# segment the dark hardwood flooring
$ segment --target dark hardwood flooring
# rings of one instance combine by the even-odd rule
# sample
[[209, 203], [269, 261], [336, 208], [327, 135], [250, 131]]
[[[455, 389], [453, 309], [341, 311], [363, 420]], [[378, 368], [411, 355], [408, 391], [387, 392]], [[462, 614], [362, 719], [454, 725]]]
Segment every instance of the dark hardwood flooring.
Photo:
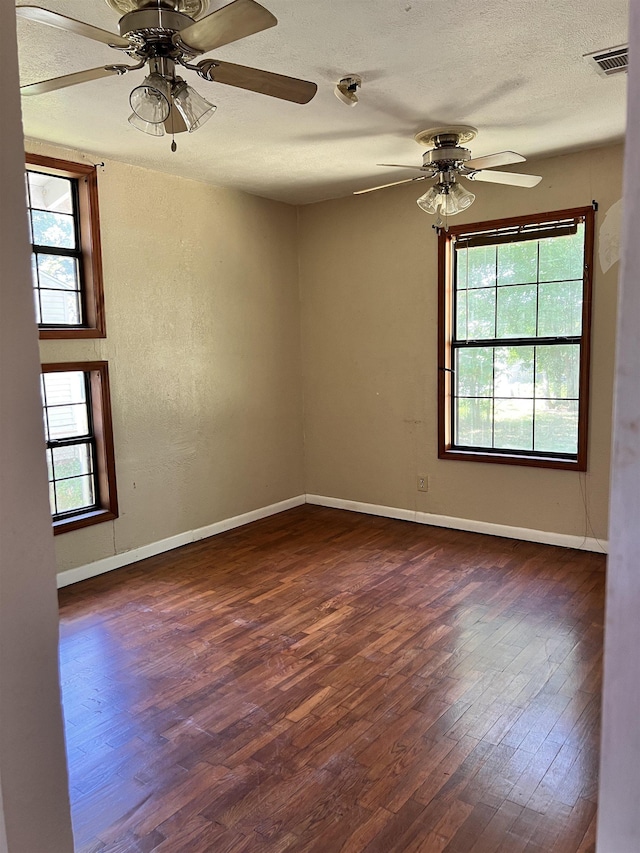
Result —
[[61, 590], [61, 673], [67, 733], [73, 820], [77, 853], [394, 853], [593, 853], [595, 833], [604, 583], [603, 556], [307, 506]]

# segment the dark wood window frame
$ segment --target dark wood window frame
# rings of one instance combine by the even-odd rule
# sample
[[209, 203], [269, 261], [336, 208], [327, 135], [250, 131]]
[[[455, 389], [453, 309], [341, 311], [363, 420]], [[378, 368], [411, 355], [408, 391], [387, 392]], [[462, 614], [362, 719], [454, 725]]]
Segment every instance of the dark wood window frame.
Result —
[[109, 384], [108, 365], [107, 361], [94, 361], [90, 362], [70, 362], [41, 364], [41, 373], [81, 371], [88, 375], [91, 398], [91, 413], [94, 439], [96, 490], [96, 507], [78, 512], [53, 521], [54, 535], [112, 520], [118, 517], [118, 508], [116, 488], [115, 461]]
[[[595, 214], [594, 206], [590, 206], [472, 224], [449, 227], [448, 231], [440, 230], [438, 249], [439, 308], [438, 361], [438, 430], [439, 458], [580, 471], [587, 471], [589, 388], [589, 374]], [[582, 329], [580, 337], [580, 351], [577, 454], [575, 458], [546, 455], [537, 451], [512, 453], [507, 450], [488, 451], [455, 447], [453, 441], [453, 413], [452, 408], [454, 375], [453, 366], [454, 301], [453, 297], [454, 279], [454, 243], [459, 234], [494, 232], [506, 229], [563, 221], [569, 219], [582, 219], [585, 225]]]
[[26, 154], [26, 167], [28, 171], [33, 171], [76, 180], [81, 256], [82, 302], [84, 323], [80, 326], [65, 327], [39, 326], [39, 335], [41, 339], [75, 339], [102, 338], [106, 336], [98, 197], [97, 180], [97, 170], [95, 166], [57, 159], [34, 154]]

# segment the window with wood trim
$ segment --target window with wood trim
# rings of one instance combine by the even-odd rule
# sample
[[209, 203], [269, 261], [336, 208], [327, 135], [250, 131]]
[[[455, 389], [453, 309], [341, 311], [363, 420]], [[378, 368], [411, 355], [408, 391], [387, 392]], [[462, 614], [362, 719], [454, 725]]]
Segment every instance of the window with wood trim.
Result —
[[115, 466], [107, 363], [103, 361], [42, 364], [41, 384], [51, 511], [55, 534], [114, 519], [118, 516], [115, 476]]
[[30, 235], [32, 246], [32, 271], [36, 316], [41, 338], [92, 338], [105, 336], [102, 275], [96, 167], [27, 153], [26, 158], [26, 188]]
[[590, 207], [454, 227], [439, 234], [440, 341], [439, 346], [439, 458], [506, 463], [586, 471], [592, 266], [594, 238], [594, 209]]

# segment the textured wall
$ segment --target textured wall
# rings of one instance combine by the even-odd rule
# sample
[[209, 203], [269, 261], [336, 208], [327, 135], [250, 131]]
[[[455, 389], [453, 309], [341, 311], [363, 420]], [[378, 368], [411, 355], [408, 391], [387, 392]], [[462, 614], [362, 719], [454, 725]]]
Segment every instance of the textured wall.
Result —
[[[120, 519], [56, 537], [59, 572], [301, 494], [303, 487], [302, 419], [295, 208], [281, 204], [112, 161], [98, 171], [107, 323], [107, 338], [99, 341], [41, 342], [42, 361], [101, 358], [109, 360]], [[29, 149], [74, 159], [73, 152], [32, 144]]]
[[[595, 198], [601, 206], [596, 221], [597, 231], [607, 218], [601, 264], [597, 244], [595, 269], [589, 467], [588, 474], [437, 459], [437, 241], [432, 219], [414, 204], [421, 192], [411, 185], [300, 208], [300, 254], [305, 395], [306, 492], [321, 495], [552, 532], [607, 537], [607, 506], [616, 285], [619, 264], [615, 262], [616, 218], [606, 213], [620, 199], [622, 151], [618, 146], [527, 163], [525, 171], [545, 176], [538, 188], [529, 190], [477, 184], [475, 204], [455, 222], [470, 222], [587, 205]], [[429, 475], [429, 493], [416, 492], [416, 474]], [[592, 528], [587, 523], [583, 494], [587, 502]]]

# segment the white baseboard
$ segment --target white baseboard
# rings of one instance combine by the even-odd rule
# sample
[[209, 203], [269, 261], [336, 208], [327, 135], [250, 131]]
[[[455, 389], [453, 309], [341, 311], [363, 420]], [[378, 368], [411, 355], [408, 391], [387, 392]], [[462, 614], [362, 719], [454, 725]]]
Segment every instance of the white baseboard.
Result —
[[190, 543], [195, 542], [307, 503], [317, 505], [435, 526], [454, 529], [607, 554], [608, 542], [590, 538], [439, 515], [317, 495], [300, 495], [295, 497], [230, 518], [226, 519], [75, 568], [58, 573], [56, 582], [59, 588], [106, 573]]
[[301, 495], [267, 506], [190, 531], [186, 532], [69, 570], [57, 574], [57, 587], [59, 588], [109, 572], [156, 555], [182, 546], [247, 524], [304, 504], [306, 496]]
[[377, 505], [323, 496], [306, 494], [306, 503], [419, 523], [423, 524], [515, 539], [607, 554], [609, 542], [587, 537], [543, 531], [474, 520], [446, 516], [398, 508]]

